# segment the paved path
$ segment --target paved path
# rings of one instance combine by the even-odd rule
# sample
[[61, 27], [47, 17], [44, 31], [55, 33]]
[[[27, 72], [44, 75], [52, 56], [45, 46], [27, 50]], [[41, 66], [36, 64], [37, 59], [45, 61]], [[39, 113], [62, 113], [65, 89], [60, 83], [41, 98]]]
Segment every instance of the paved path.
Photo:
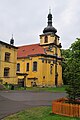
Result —
[[23, 110], [23, 109], [32, 107], [37, 106], [41, 106], [45, 105], [43, 106], [48, 106], [52, 104], [52, 100], [62, 97], [65, 97], [66, 95], [66, 93], [57, 93], [51, 92], [53, 93], [49, 92], [39, 92], [23, 91], [0, 91], [0, 120], [6, 116], [19, 111]]

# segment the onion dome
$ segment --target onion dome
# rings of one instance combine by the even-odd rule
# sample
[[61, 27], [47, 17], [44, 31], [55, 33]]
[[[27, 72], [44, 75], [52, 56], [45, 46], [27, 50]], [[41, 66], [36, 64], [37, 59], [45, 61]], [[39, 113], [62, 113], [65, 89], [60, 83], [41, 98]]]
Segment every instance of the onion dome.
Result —
[[49, 10], [48, 19], [48, 24], [46, 28], [44, 28], [43, 33], [47, 33], [50, 32], [55, 34], [57, 31], [52, 25], [52, 17], [51, 10]]
[[13, 45], [14, 45], [14, 42], [13, 35], [12, 33], [12, 38], [10, 40], [10, 44]]

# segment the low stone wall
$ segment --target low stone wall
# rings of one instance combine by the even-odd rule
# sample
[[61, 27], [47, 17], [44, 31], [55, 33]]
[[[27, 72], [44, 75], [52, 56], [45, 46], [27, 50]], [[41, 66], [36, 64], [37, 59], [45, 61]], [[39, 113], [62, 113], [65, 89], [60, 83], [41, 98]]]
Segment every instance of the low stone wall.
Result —
[[52, 103], [52, 113], [53, 113], [66, 116], [75, 117], [80, 117], [80, 105], [76, 104], [72, 104], [66, 103], [64, 102], [68, 99], [64, 98], [60, 98], [62, 99], [54, 100]]

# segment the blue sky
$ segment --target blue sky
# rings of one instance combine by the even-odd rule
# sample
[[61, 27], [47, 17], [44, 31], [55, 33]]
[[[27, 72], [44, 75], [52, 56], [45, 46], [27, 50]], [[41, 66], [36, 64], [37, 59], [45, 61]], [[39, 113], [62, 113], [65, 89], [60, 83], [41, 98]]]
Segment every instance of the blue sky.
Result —
[[43, 30], [47, 25], [47, 17], [49, 10], [49, 6], [51, 9], [51, 10], [53, 17], [53, 26], [58, 30], [57, 35], [61, 36], [60, 37], [60, 41], [62, 44], [63, 48], [69, 48], [71, 44], [72, 43], [78, 38], [80, 37], [80, 21], [79, 23], [80, 17], [80, 0], [0, 0], [0, 40], [4, 41], [9, 43], [11, 36], [12, 38], [12, 34], [14, 35], [15, 43], [16, 46], [27, 44], [31, 44], [38, 43], [40, 42], [39, 35], [42, 34]]

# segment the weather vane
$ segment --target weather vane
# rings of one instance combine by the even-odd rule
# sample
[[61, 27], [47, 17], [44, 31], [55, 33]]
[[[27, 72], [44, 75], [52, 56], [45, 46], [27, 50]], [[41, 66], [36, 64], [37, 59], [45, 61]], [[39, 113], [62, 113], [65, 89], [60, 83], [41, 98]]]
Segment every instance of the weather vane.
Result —
[[49, 5], [49, 14], [51, 14], [51, 7]]

